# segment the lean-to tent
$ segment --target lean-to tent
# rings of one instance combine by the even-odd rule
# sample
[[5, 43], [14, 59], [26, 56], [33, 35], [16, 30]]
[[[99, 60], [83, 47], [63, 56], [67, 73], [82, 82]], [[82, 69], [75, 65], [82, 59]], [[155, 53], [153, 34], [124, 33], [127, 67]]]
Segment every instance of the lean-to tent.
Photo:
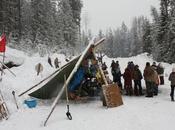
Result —
[[[75, 70], [74, 74], [77, 70], [79, 66], [75, 66], [77, 65], [77, 62], [78, 60], [80, 65], [81, 63], [85, 56], [89, 55], [87, 54], [90, 49], [95, 48], [106, 39], [102, 39], [98, 41], [98, 42], [90, 44], [88, 46], [83, 53], [70, 61], [66, 64], [60, 68], [56, 70], [56, 71], [46, 78], [39, 83], [22, 93], [18, 96], [21, 96], [25, 94], [29, 94], [30, 96], [35, 97], [41, 99], [50, 99], [57, 96], [57, 95], [61, 90], [63, 86], [65, 81], [64, 80], [64, 75], [68, 78], [69, 78], [72, 71], [73, 70]], [[60, 96], [65, 97], [65, 93]], [[69, 80], [70, 83], [70, 81], [73, 76], [73, 74]], [[78, 67], [76, 68], [74, 67]]]

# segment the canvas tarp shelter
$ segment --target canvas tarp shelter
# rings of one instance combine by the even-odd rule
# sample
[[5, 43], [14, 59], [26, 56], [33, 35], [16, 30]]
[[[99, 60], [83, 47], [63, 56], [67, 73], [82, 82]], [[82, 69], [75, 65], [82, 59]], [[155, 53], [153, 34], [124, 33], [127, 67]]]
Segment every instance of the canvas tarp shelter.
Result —
[[[64, 76], [69, 77], [72, 71], [77, 63], [77, 62], [82, 55], [78, 56], [70, 61], [62, 67], [56, 70], [56, 71], [46, 78], [39, 83], [32, 87], [27, 90], [19, 95], [20, 96], [27, 94], [33, 97], [35, 97], [41, 99], [50, 99], [57, 96], [58, 92], [59, 93], [63, 86], [65, 81], [64, 80]], [[96, 47], [105, 40], [103, 39], [100, 40], [100, 41], [95, 44], [90, 45], [88, 49], [87, 50], [86, 55], [87, 57], [87, 53], [93, 46], [94, 48]], [[65, 94], [66, 93], [62, 94], [62, 98], [65, 98]]]

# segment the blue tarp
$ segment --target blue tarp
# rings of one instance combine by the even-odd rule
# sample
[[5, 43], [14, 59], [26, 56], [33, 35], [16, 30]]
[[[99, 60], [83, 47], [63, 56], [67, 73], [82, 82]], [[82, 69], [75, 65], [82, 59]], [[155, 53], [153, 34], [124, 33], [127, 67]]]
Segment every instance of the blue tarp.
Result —
[[79, 86], [80, 84], [83, 80], [85, 75], [85, 71], [83, 67], [80, 67], [77, 71], [73, 77], [73, 78], [70, 83], [68, 89], [69, 87], [69, 91], [71, 92], [75, 92], [73, 91], [76, 90]]

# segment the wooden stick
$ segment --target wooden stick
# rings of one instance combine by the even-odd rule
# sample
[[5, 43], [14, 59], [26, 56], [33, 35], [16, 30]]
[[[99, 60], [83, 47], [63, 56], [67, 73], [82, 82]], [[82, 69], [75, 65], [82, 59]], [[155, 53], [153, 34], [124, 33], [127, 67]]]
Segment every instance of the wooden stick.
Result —
[[[68, 95], [69, 97], [68, 92], [68, 88], [66, 86], [65, 90], [66, 88], [66, 98], [67, 103], [68, 105], [69, 101]], [[66, 83], [66, 75], [64, 75], [64, 83]]]
[[12, 91], [12, 92], [14, 99], [17, 109], [19, 109], [16, 98], [15, 93], [15, 91]]

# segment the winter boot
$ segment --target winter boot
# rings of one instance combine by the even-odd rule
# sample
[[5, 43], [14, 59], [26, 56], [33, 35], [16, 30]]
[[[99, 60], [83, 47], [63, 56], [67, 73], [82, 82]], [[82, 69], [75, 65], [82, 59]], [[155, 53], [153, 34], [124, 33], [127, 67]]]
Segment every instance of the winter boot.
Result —
[[134, 87], [134, 95], [136, 96], [140, 95], [138, 93], [138, 91], [137, 87]]
[[174, 97], [172, 95], [171, 97], [171, 101], [174, 101]]

